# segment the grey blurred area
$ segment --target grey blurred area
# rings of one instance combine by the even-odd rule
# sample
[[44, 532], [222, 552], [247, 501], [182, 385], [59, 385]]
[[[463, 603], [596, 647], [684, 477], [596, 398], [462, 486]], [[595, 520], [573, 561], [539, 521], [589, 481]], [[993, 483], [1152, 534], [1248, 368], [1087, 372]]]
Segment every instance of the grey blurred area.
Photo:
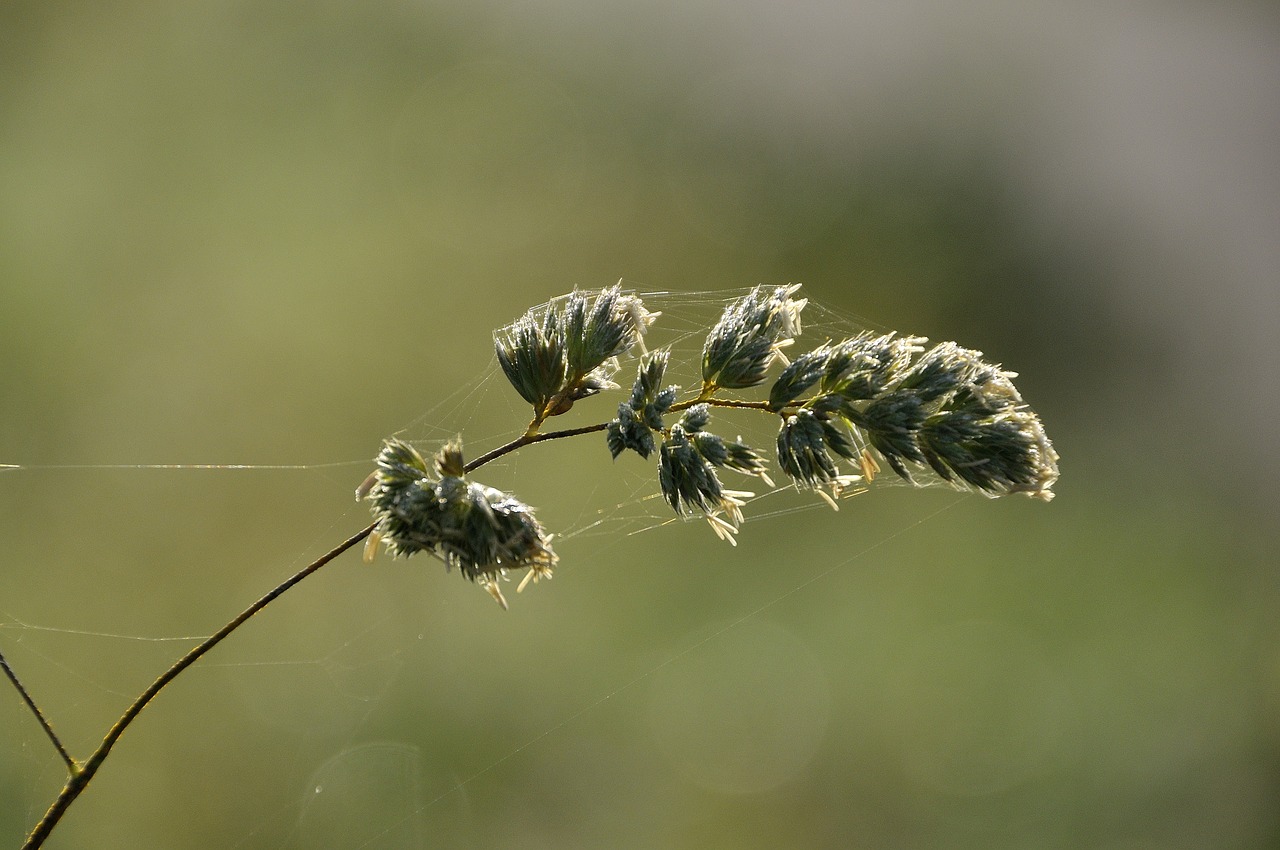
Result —
[[[432, 561], [336, 562], [257, 618], [148, 707], [48, 847], [371, 848], [1268, 848], [1280, 845], [1280, 594], [1275, 543], [1280, 214], [1280, 17], [1271, 3], [700, 2], [14, 3], [0, 5], [0, 464], [0, 646], [76, 754], [87, 754], [125, 705], [189, 645], [368, 519], [351, 498], [383, 436], [398, 431], [427, 447], [460, 433], [473, 456], [523, 431], [529, 414], [492, 366], [492, 330], [575, 286], [697, 293], [795, 281], [833, 316], [974, 347], [1013, 370], [1063, 456], [1053, 504], [878, 487], [831, 512], [807, 511], [745, 524], [737, 550], [692, 523], [626, 535], [609, 523], [658, 487], [635, 457], [611, 463], [601, 442], [534, 447], [493, 469], [487, 483], [517, 491], [563, 539], [558, 577], [514, 598], [509, 614]], [[61, 763], [14, 693], [0, 701], [0, 843], [16, 847], [62, 784]], [[135, 469], [153, 464], [299, 465], [304, 469]], [[612, 416], [610, 397], [571, 414], [575, 425]]]

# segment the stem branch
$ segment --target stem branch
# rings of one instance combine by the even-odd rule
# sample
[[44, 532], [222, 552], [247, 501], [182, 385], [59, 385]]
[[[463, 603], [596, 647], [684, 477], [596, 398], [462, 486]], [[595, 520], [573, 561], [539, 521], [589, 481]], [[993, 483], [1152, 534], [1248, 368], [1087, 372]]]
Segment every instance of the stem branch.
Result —
[[2, 654], [0, 652], [0, 666], [3, 670], [37, 720], [67, 766], [70, 774], [74, 775], [79, 767], [64, 746], [48, 721]]
[[[530, 444], [603, 431], [609, 426], [608, 422], [575, 428], [543, 433], [535, 432], [540, 420], [535, 419], [526, 433], [466, 464], [464, 468], [466, 472], [471, 472], [503, 456]], [[668, 412], [679, 412], [699, 404], [707, 404], [714, 407], [757, 410], [775, 415], [780, 412], [772, 410], [767, 402], [727, 399], [699, 398], [673, 404]], [[797, 406], [793, 403], [787, 407]]]
[[527, 433], [491, 451], [468, 463], [464, 467], [465, 471], [470, 472], [484, 465], [524, 446], [539, 442], [576, 436], [606, 430], [608, 422], [578, 428], [542, 433]]
[[[707, 406], [740, 409], [751, 409], [773, 414], [781, 412], [772, 410], [766, 401], [752, 401], [729, 399], [704, 398], [675, 403], [669, 410], [673, 412], [683, 411], [699, 404], [707, 404]], [[794, 407], [794, 404], [786, 407]]]

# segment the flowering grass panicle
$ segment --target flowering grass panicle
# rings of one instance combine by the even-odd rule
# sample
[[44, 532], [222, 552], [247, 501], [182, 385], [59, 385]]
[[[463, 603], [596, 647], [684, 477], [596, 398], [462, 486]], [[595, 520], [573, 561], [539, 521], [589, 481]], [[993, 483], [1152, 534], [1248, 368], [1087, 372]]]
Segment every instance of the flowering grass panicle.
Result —
[[[429, 462], [410, 444], [394, 437], [383, 441], [375, 470], [356, 491], [371, 504], [372, 523], [286, 579], [176, 661], [130, 704], [86, 760], [73, 758], [2, 654], [0, 669], [21, 695], [66, 764], [69, 778], [28, 837], [23, 850], [39, 849], [138, 715], [172, 680], [287, 591], [363, 540], [370, 561], [382, 543], [394, 558], [425, 552], [485, 588], [504, 609], [508, 606], [498, 583], [511, 568], [528, 569], [521, 585], [549, 576], [559, 560], [532, 508], [513, 495], [469, 479], [476, 468], [533, 443], [603, 432], [614, 460], [629, 450], [646, 460], [657, 450], [657, 487], [676, 515], [702, 515], [720, 538], [735, 544], [752, 493], [724, 488], [718, 469], [754, 476], [773, 489], [765, 458], [741, 440], [727, 440], [709, 431], [712, 407], [737, 415], [777, 416], [776, 462], [795, 488], [812, 492], [835, 508], [842, 491], [873, 480], [882, 460], [906, 482], [930, 474], [943, 483], [995, 497], [1017, 493], [1048, 501], [1058, 477], [1058, 456], [1040, 420], [1013, 384], [1016, 374], [986, 361], [981, 352], [946, 341], [927, 349], [921, 336], [862, 333], [838, 342], [827, 341], [789, 361], [782, 353], [801, 335], [799, 285], [759, 286], [727, 304], [702, 344], [700, 390], [682, 400], [677, 385], [662, 387], [672, 357], [669, 349], [647, 353], [642, 337], [660, 313], [649, 311], [638, 296], [613, 285], [592, 295], [578, 291], [531, 311], [495, 333], [496, 357], [513, 388], [534, 410], [524, 433], [466, 464], [459, 440], [446, 443]], [[541, 425], [583, 400], [612, 389], [620, 359], [637, 349], [642, 353], [630, 397], [619, 405], [613, 421], [543, 433]], [[763, 401], [723, 394], [765, 384], [775, 361], [784, 364]]]
[[[806, 299], [796, 297], [800, 286], [759, 286], [727, 304], [702, 343], [700, 389], [682, 400], [679, 386], [663, 385], [672, 362], [671, 350], [644, 351], [642, 337], [660, 313], [648, 311], [639, 296], [615, 286], [593, 293], [577, 292], [530, 311], [494, 335], [498, 362], [515, 389], [535, 410], [524, 435], [482, 457], [472, 468], [530, 443], [602, 431], [614, 460], [630, 450], [645, 460], [657, 453], [656, 486], [677, 516], [702, 515], [721, 538], [734, 542], [750, 492], [727, 489], [719, 477], [724, 468], [759, 478], [772, 490], [766, 458], [740, 439], [730, 440], [709, 431], [712, 409], [778, 417], [775, 462], [794, 487], [814, 493], [832, 505], [849, 488], [871, 483], [883, 463], [908, 483], [928, 479], [994, 496], [1020, 493], [1048, 501], [1058, 475], [1057, 456], [1038, 416], [1027, 406], [1013, 383], [1015, 374], [985, 360], [981, 352], [946, 341], [929, 347], [924, 336], [863, 332], [839, 341], [828, 340], [788, 361], [781, 351], [798, 340]], [[510, 567], [527, 567], [533, 579], [549, 574], [557, 559], [532, 509], [511, 495], [468, 480], [458, 444], [446, 445], [431, 468], [408, 443], [387, 440], [367, 490], [376, 522], [372, 553], [380, 539], [398, 557], [425, 550], [484, 585], [505, 605], [495, 581]], [[541, 432], [543, 422], [589, 397], [618, 387], [611, 379], [622, 356], [641, 350], [631, 391], [611, 421], [565, 431]], [[776, 360], [782, 364], [762, 401], [725, 394], [765, 384]]]

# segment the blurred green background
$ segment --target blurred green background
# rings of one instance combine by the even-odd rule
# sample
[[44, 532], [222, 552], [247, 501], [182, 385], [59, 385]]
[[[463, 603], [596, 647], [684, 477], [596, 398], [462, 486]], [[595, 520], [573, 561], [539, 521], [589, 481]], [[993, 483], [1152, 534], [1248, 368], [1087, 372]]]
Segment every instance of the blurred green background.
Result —
[[[400, 429], [426, 445], [460, 431], [477, 452], [518, 432], [528, 413], [492, 369], [491, 330], [571, 287], [697, 291], [803, 281], [811, 299], [877, 326], [962, 342], [1013, 368], [1064, 458], [1054, 504], [882, 487], [845, 505], [748, 524], [735, 551], [694, 523], [623, 537], [614, 524], [562, 540], [557, 579], [515, 599], [510, 614], [426, 558], [364, 566], [350, 554], [295, 590], [183, 677], [143, 714], [47, 845], [60, 848], [1267, 848], [1280, 846], [1280, 637], [1275, 543], [1280, 185], [1280, 19], [1270, 3], [938, 3], [130, 2], [105, 5], [11, 1], [0, 8], [0, 459], [28, 468], [0, 471], [0, 645], [75, 753], [86, 755], [125, 705], [192, 642], [368, 519], [350, 499], [382, 437]], [[599, 442], [566, 443], [526, 451], [484, 479], [525, 496], [552, 530], [588, 528], [595, 511], [656, 489], [634, 457], [611, 464]], [[62, 784], [61, 764], [14, 692], [0, 699], [0, 845], [16, 847]], [[78, 467], [163, 463], [313, 464], [308, 470], [192, 471]], [[577, 420], [611, 416], [606, 398]]]

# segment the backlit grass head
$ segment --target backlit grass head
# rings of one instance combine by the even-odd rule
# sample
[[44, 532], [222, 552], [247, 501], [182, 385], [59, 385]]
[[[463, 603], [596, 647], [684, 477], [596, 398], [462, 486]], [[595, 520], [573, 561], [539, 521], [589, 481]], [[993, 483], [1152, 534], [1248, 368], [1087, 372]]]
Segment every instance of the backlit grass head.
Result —
[[[495, 334], [498, 363], [518, 394], [533, 407], [533, 419], [523, 435], [467, 466], [456, 441], [441, 448], [430, 464], [410, 445], [394, 438], [385, 443], [366, 489], [377, 524], [372, 551], [380, 540], [395, 557], [426, 551], [485, 587], [505, 605], [497, 583], [509, 568], [527, 568], [532, 579], [549, 575], [557, 560], [548, 535], [529, 506], [514, 496], [468, 479], [471, 469], [531, 443], [603, 431], [609, 453], [617, 461], [630, 452], [647, 461], [656, 453], [655, 486], [677, 516], [703, 516], [721, 538], [734, 542], [753, 492], [727, 488], [720, 477], [727, 471], [758, 478], [766, 488], [775, 489], [766, 456], [739, 438], [730, 440], [711, 430], [712, 416], [777, 416], [774, 462], [793, 488], [817, 494], [834, 507], [841, 492], [870, 483], [884, 464], [906, 482], [934, 481], [991, 496], [1022, 494], [1048, 501], [1058, 476], [1058, 458], [1040, 420], [1013, 384], [1016, 374], [986, 360], [981, 352], [947, 341], [931, 346], [920, 336], [864, 332], [839, 340], [826, 340], [788, 360], [781, 351], [797, 343], [807, 299], [796, 297], [800, 286], [759, 286], [727, 304], [702, 343], [700, 364], [674, 364], [671, 350], [644, 351], [643, 335], [660, 314], [647, 309], [640, 297], [614, 286], [594, 293], [576, 292], [529, 312]], [[638, 353], [636, 377], [612, 420], [559, 432], [540, 431], [545, 419], [568, 411], [576, 403], [619, 387], [612, 381], [622, 357]], [[681, 399], [680, 386], [665, 383], [669, 369], [692, 365], [702, 373], [699, 389]], [[763, 399], [733, 394], [769, 383]]]

